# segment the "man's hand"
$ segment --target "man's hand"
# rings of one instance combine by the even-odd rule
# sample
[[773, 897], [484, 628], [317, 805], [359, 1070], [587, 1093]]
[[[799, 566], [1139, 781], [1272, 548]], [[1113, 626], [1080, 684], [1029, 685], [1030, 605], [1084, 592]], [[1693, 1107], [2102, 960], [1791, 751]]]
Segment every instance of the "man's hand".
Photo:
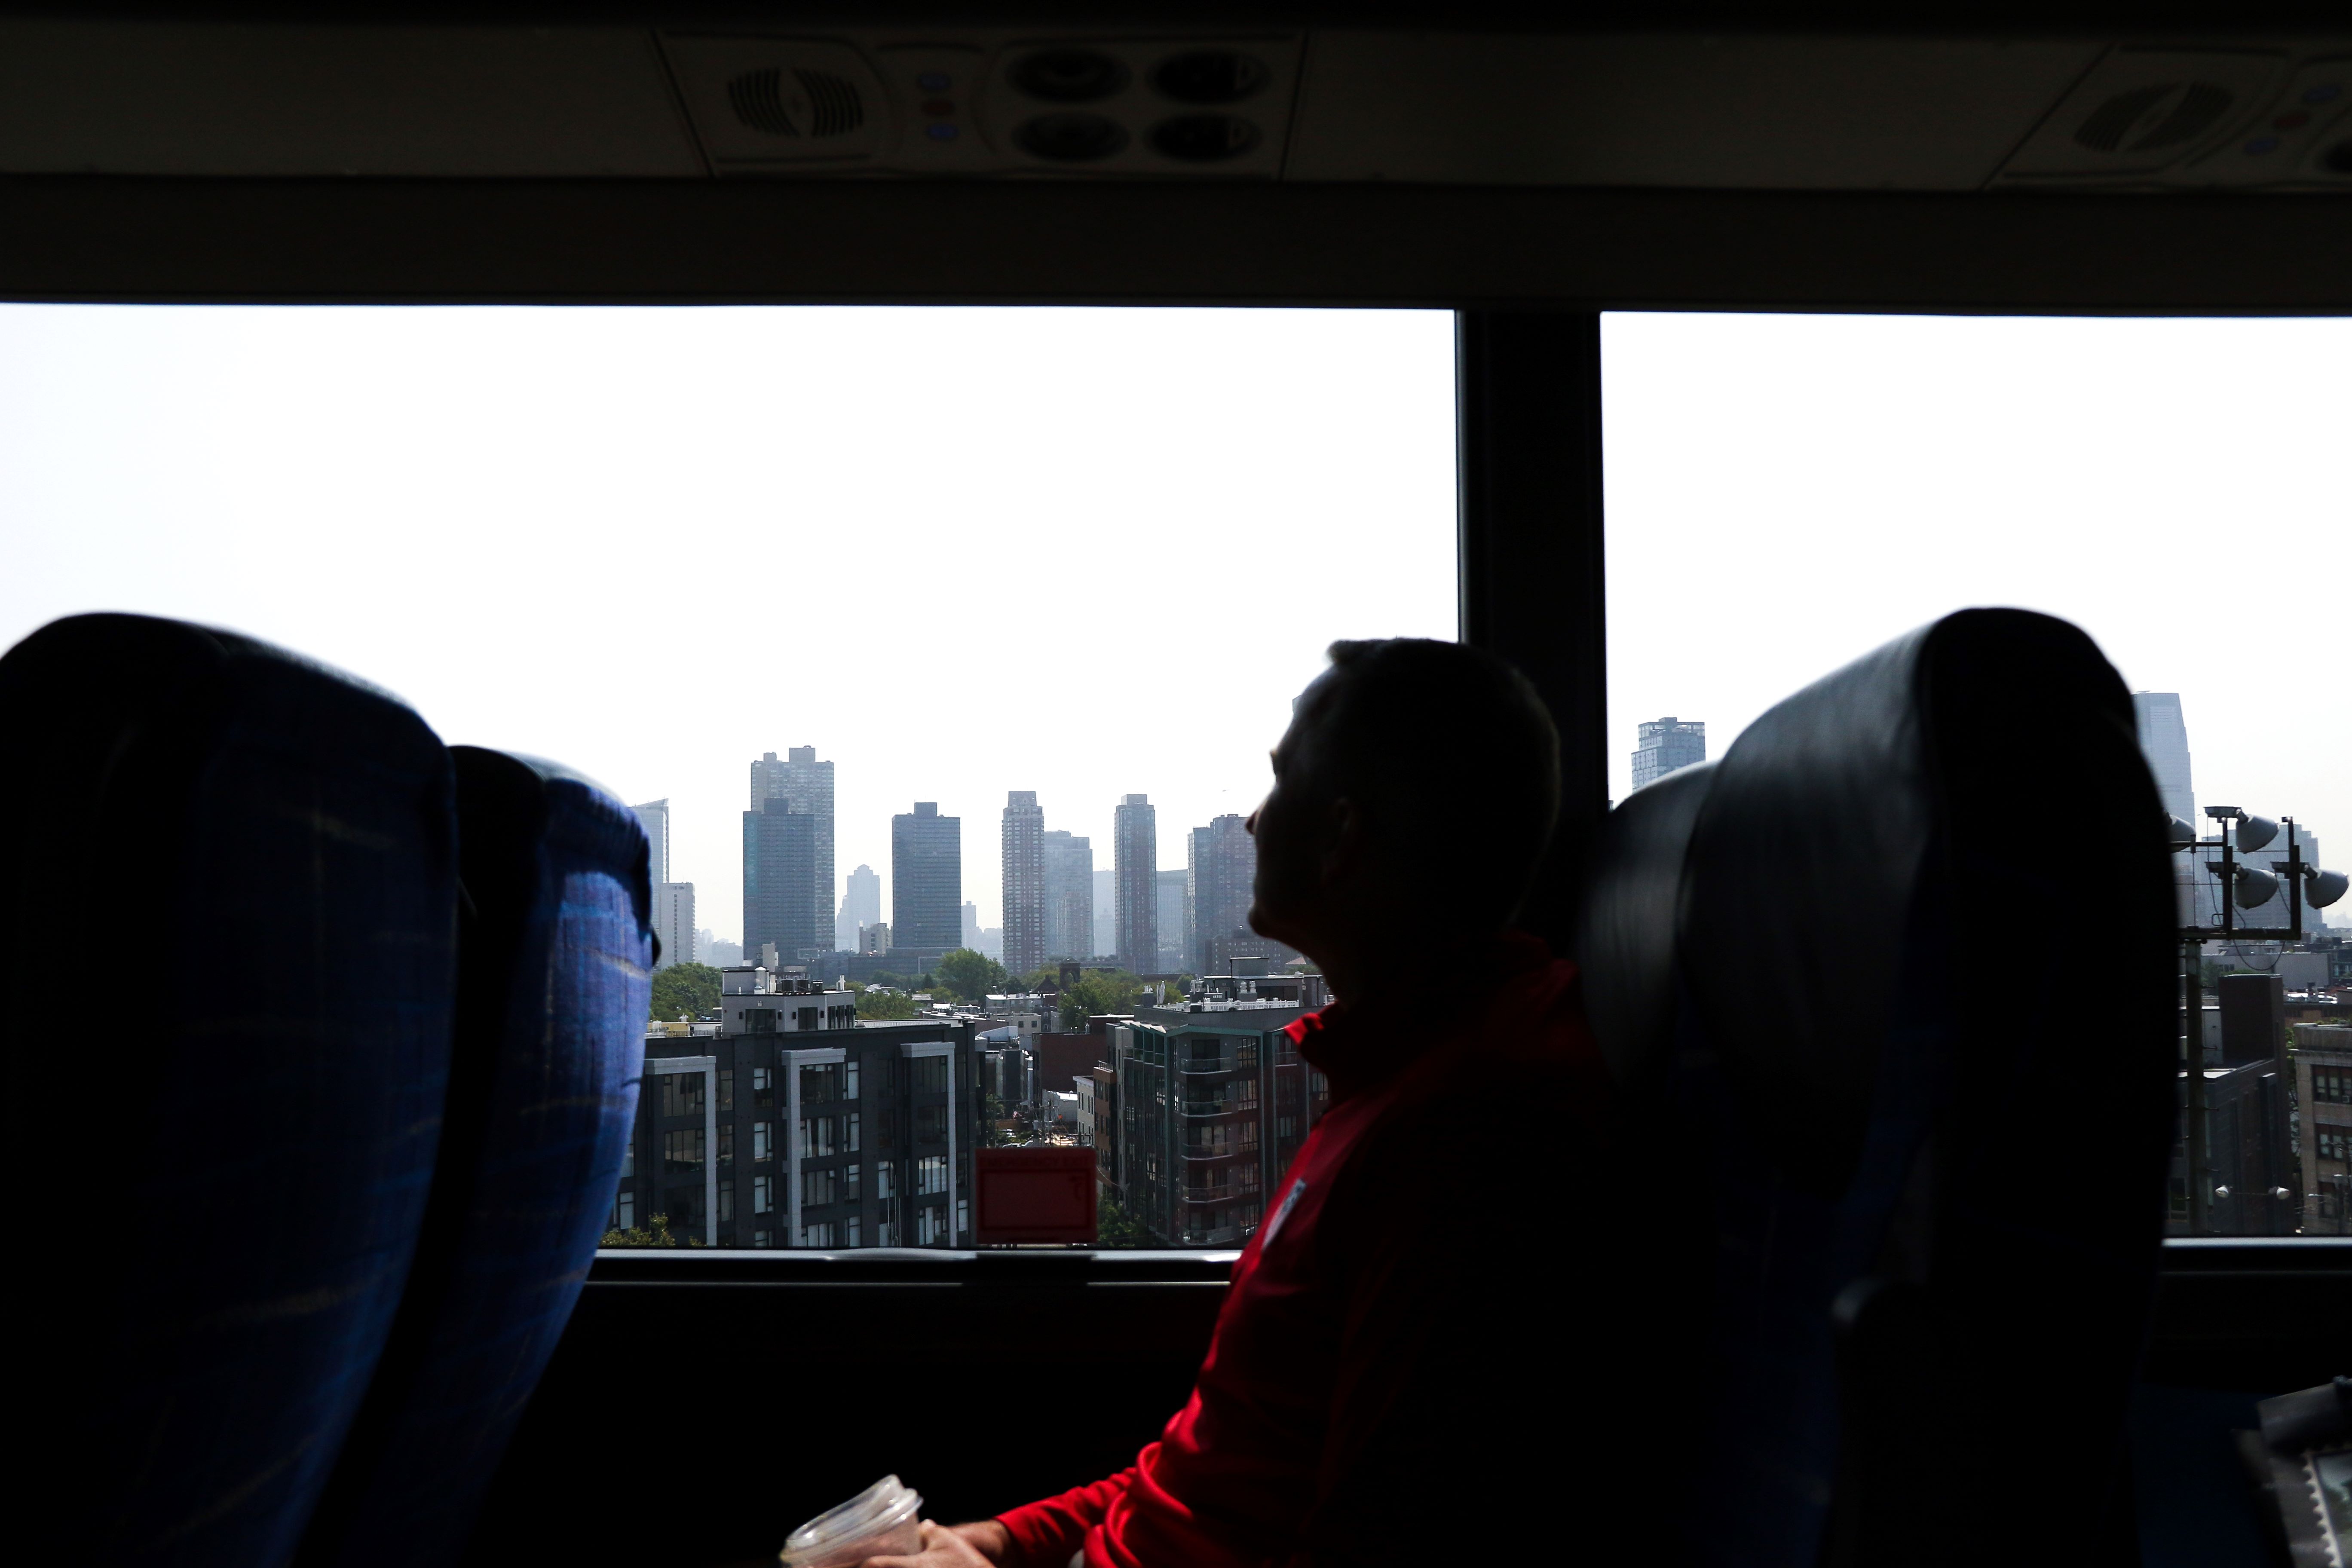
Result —
[[1003, 1525], [992, 1519], [947, 1528], [927, 1519], [920, 1523], [921, 1547], [915, 1555], [880, 1556], [866, 1559], [859, 1568], [993, 1568], [1012, 1544]]

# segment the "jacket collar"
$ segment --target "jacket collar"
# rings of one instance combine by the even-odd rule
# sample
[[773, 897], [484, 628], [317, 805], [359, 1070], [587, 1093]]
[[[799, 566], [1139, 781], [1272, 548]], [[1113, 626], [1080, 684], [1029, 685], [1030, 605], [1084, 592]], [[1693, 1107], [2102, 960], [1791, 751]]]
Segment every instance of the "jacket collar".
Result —
[[1511, 1019], [1540, 1017], [1575, 980], [1575, 965], [1552, 957], [1545, 942], [1528, 932], [1513, 931], [1434, 963], [1432, 970], [1399, 977], [1354, 1000], [1333, 1005], [1284, 1026], [1304, 1058], [1329, 1080], [1332, 1104], [1383, 1086], [1424, 1057], [1489, 1036]]

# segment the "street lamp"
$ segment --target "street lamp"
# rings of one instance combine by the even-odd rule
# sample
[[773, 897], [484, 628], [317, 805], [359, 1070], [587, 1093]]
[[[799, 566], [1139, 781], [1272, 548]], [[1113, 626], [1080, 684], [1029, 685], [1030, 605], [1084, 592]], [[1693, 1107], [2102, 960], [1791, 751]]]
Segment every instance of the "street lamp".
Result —
[[[2228, 1194], [2210, 1186], [2210, 1155], [2206, 1121], [2201, 973], [2204, 942], [2247, 939], [2302, 942], [2304, 907], [2326, 908], [2344, 897], [2348, 880], [2343, 873], [2326, 871], [2303, 861], [2294, 819], [2286, 816], [2275, 821], [2230, 806], [2209, 807], [2205, 815], [2223, 825], [2213, 839], [2198, 840], [2191, 825], [2168, 815], [2168, 835], [2174, 852], [2215, 851], [2220, 858], [2203, 863], [2219, 879], [2218, 926], [2185, 925], [2179, 931], [2184, 951], [2184, 1048], [2187, 1089], [2189, 1186], [2191, 1235], [2210, 1232], [2211, 1199]], [[2236, 910], [2258, 910], [2284, 889], [2290, 918], [2285, 928], [2237, 925]], [[2258, 851], [2272, 843], [2284, 826], [2287, 839], [2285, 863], [2266, 868], [2240, 862], [2239, 854]]]

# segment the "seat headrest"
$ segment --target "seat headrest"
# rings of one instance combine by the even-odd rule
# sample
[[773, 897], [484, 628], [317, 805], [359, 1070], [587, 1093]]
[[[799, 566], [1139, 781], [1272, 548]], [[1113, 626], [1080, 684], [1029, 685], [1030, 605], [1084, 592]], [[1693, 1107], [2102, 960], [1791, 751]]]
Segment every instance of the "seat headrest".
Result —
[[[1843, 1190], [1862, 1144], [1916, 901], [1931, 861], [1942, 875], [1956, 822], [1979, 837], [2030, 804], [2021, 790], [2068, 771], [2052, 763], [2051, 749], [2095, 731], [2105, 737], [2071, 806], [2135, 819], [2138, 763], [2128, 691], [2087, 635], [2053, 617], [2016, 610], [1964, 610], [1898, 638], [1778, 703], [1737, 737], [1697, 795], [1681, 878], [1679, 952], [1682, 978], [1712, 1044], [1747, 1090], [1785, 1177], [1827, 1195]], [[1662, 837], [1673, 827], [1666, 800], [1645, 808]], [[1643, 1012], [1648, 1039], [1660, 1027]]]
[[1588, 1020], [1605, 1060], [1621, 1086], [1645, 1079], [1664, 1061], [1672, 1038], [1683, 866], [1691, 834], [1712, 782], [1716, 763], [1705, 762], [1678, 769], [1633, 793], [1605, 818], [1580, 914], [1574, 951], [1581, 971]]

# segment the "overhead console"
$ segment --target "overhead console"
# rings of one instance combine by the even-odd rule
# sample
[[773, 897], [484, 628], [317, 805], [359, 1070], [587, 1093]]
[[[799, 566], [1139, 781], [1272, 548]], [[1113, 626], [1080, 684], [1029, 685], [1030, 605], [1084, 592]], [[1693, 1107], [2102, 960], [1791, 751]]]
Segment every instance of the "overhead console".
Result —
[[2352, 30], [2332, 38], [2168, 39], [1440, 33], [1363, 30], [698, 30], [589, 26], [547, 28], [0, 20], [0, 173], [297, 176], [1140, 179], [1761, 190], [1968, 191], [2008, 187], [2352, 189]]

